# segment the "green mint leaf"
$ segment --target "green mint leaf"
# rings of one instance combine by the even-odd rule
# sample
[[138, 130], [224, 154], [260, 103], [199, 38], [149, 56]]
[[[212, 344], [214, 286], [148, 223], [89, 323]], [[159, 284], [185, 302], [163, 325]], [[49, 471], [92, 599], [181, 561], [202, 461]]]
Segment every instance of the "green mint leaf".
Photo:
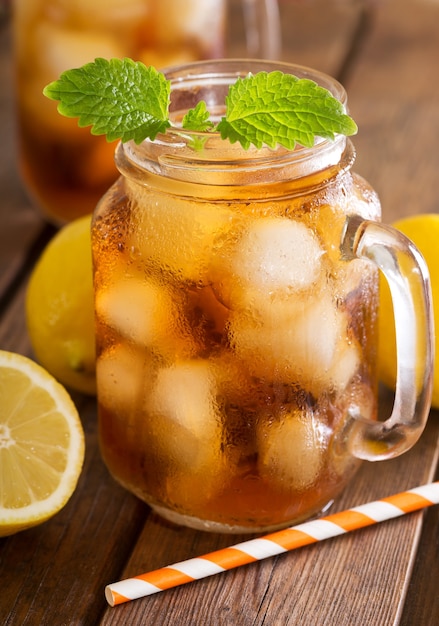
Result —
[[246, 150], [252, 144], [259, 148], [265, 145], [274, 148], [278, 143], [289, 149], [294, 149], [296, 142], [306, 147], [312, 147], [316, 136], [331, 139], [337, 134], [351, 135], [356, 133], [357, 127], [355, 123], [344, 111], [343, 105], [325, 89], [308, 79], [299, 79], [292, 75], [276, 71], [268, 73], [263, 72], [240, 79], [230, 88], [226, 101], [226, 114], [217, 126], [222, 138], [234, 143], [238, 141]]
[[[276, 71], [270, 73], [264, 72], [238, 79], [230, 88], [226, 100], [226, 113], [218, 125], [210, 121], [205, 102], [201, 101], [185, 115], [182, 122], [183, 128], [172, 125], [169, 119], [170, 83], [163, 74], [153, 68], [129, 59], [117, 59], [107, 60], [98, 58], [94, 62], [62, 73], [59, 79], [46, 86], [43, 92], [48, 98], [59, 101], [58, 112], [69, 117], [77, 117], [79, 126], [91, 126], [91, 134], [105, 134], [109, 141], [120, 139], [124, 142], [132, 140], [140, 144], [145, 138], [155, 139], [156, 135], [170, 128], [184, 136], [185, 130], [203, 133], [216, 130], [232, 143], [238, 142], [247, 150], [252, 144], [259, 148], [265, 145], [274, 148], [278, 143], [292, 150], [297, 143], [311, 148], [316, 136], [333, 139], [336, 134], [353, 135], [357, 130], [356, 124], [345, 112], [342, 104], [326, 90], [312, 81]], [[189, 146], [196, 150], [203, 149], [207, 136], [187, 136]]]
[[210, 115], [205, 102], [203, 101], [199, 101], [195, 108], [188, 110], [182, 121], [182, 127], [187, 130], [198, 131], [207, 131], [213, 128], [214, 124], [209, 119]]
[[146, 138], [154, 139], [158, 133], [163, 132], [170, 126], [168, 110], [170, 94], [170, 84], [163, 75], [153, 68], [129, 59], [115, 59], [107, 60], [100, 58], [77, 69], [68, 70], [62, 73], [59, 79], [46, 86], [42, 93], [50, 99], [59, 100], [58, 111], [65, 116], [79, 118], [78, 125], [82, 127], [91, 126], [92, 134], [98, 135], [105, 134], [109, 142], [118, 138], [124, 141], [133, 140], [138, 144]]

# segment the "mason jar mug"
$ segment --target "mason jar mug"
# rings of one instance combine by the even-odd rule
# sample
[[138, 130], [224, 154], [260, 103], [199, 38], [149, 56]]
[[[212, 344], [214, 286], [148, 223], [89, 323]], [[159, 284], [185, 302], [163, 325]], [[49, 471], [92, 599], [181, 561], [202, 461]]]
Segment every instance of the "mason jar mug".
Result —
[[[351, 141], [342, 135], [330, 140], [317, 139], [313, 147], [247, 149], [221, 139], [217, 133], [179, 132], [175, 130], [139, 144], [119, 144], [115, 159], [121, 175], [96, 208], [92, 227], [97, 335], [97, 370], [100, 445], [105, 462], [114, 478], [168, 520], [198, 528], [225, 532], [264, 531], [289, 525], [324, 511], [350, 480], [362, 461], [387, 459], [403, 453], [415, 443], [423, 429], [429, 408], [432, 354], [431, 304], [427, 268], [413, 244], [397, 231], [380, 223], [380, 204], [375, 191], [353, 169], [355, 154]], [[221, 115], [226, 91], [238, 76], [277, 69], [316, 81], [346, 105], [346, 95], [341, 85], [328, 76], [302, 67], [262, 61], [217, 61], [183, 66], [166, 74], [171, 81], [171, 115], [175, 123], [202, 98], [215, 115]], [[384, 421], [378, 421], [376, 361], [379, 269], [386, 275], [393, 293], [398, 350], [398, 378], [393, 413]]]

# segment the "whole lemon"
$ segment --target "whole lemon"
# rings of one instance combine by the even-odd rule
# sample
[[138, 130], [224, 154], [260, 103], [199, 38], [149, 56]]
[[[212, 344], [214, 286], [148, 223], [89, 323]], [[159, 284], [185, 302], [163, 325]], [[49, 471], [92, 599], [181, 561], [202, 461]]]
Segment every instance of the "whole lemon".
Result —
[[94, 315], [91, 246], [91, 216], [89, 215], [71, 222], [60, 229], [47, 245], [32, 272], [26, 294], [26, 312], [27, 328], [35, 357], [44, 368], [63, 384], [77, 391], [91, 395], [96, 394], [95, 363]]
[[[423, 256], [427, 264], [430, 276], [433, 300], [434, 322], [435, 328], [439, 329], [439, 258], [437, 249], [439, 238], [439, 214], [420, 214], [400, 219], [392, 224], [397, 229], [407, 236], [416, 246]], [[378, 353], [378, 373], [381, 381], [394, 390], [396, 381], [396, 344], [392, 303], [389, 289], [385, 280], [381, 275], [380, 280], [379, 342]], [[436, 356], [433, 380], [432, 407], [439, 408], [439, 333], [436, 333], [435, 342], [435, 352]]]

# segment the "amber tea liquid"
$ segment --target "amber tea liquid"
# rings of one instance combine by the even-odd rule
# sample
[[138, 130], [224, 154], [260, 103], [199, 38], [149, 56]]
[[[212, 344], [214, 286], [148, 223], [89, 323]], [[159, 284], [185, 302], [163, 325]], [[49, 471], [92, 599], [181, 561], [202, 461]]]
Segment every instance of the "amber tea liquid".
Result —
[[276, 528], [321, 511], [341, 490], [359, 463], [338, 442], [348, 411], [358, 404], [365, 415], [376, 417], [374, 356], [377, 291], [376, 271], [363, 261], [341, 262], [338, 247], [347, 213], [366, 211], [372, 216], [379, 207], [375, 196], [363, 180], [346, 171], [327, 187], [311, 176], [307, 181], [310, 192], [290, 180], [287, 198], [280, 182], [264, 186], [264, 200], [252, 197], [251, 185], [238, 192], [244, 199], [226, 200], [211, 188], [209, 201], [186, 195], [198, 184], [162, 181], [160, 188], [131, 179], [120, 179], [98, 209], [93, 227], [98, 349], [98, 376], [101, 446], [105, 462], [117, 480], [169, 519], [198, 527], [234, 531]]

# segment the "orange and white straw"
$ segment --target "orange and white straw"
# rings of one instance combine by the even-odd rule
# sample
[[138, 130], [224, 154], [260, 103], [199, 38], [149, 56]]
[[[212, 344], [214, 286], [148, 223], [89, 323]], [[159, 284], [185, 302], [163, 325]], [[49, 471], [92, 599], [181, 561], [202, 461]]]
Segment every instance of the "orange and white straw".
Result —
[[159, 592], [266, 558], [387, 520], [439, 503], [439, 482], [434, 482], [410, 490], [337, 513], [278, 531], [260, 538], [250, 540], [201, 556], [170, 565], [151, 572], [108, 585], [105, 589], [105, 595], [109, 604], [113, 606]]

